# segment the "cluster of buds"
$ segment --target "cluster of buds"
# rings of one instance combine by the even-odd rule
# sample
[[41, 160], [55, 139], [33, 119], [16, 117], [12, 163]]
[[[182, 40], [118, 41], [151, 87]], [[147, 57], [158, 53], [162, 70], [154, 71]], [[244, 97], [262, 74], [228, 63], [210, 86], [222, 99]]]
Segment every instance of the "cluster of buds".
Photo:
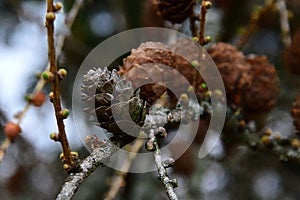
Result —
[[61, 153], [59, 157], [63, 164], [63, 168], [67, 173], [71, 173], [78, 172], [81, 170], [80, 165], [79, 166], [80, 161], [78, 152], [70, 152], [70, 156], [72, 161], [71, 165], [70, 163], [67, 163], [67, 161], [63, 153]]
[[[47, 70], [43, 72], [42, 71], [41, 77], [44, 81], [49, 82], [53, 81], [55, 77], [55, 75], [49, 71]], [[60, 68], [57, 72], [57, 73], [59, 80], [63, 80], [67, 75], [67, 70], [64, 68]]]
[[295, 138], [290, 139], [290, 138], [283, 137], [279, 132], [273, 132], [271, 129], [267, 128], [261, 138], [261, 143], [267, 146], [268, 147], [273, 147], [276, 145], [278, 145], [294, 149], [294, 150], [298, 150], [300, 147], [300, 140]]
[[52, 4], [52, 12], [47, 12], [46, 17], [46, 22], [53, 22], [56, 18], [55, 12], [58, 12], [62, 10], [63, 6], [64, 5], [60, 2], [56, 2], [53, 6]]

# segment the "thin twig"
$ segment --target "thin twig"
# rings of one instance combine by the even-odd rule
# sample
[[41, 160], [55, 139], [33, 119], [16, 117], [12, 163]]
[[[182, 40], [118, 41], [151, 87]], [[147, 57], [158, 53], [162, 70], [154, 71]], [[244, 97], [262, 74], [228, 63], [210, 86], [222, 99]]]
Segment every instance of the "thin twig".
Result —
[[291, 45], [291, 39], [290, 28], [288, 16], [288, 12], [285, 1], [283, 0], [277, 0], [277, 1], [276, 5], [280, 15], [280, 21], [282, 36], [283, 42], [285, 46], [286, 47], [287, 47]]
[[127, 176], [127, 173], [131, 165], [133, 160], [136, 158], [137, 154], [137, 153], [143, 145], [144, 144], [144, 140], [140, 139], [137, 139], [132, 146], [131, 146], [129, 155], [124, 162], [119, 173], [118, 171], [115, 176], [112, 178], [111, 187], [104, 199], [105, 200], [110, 200], [114, 199], [122, 186], [124, 185], [126, 176]]
[[[67, 38], [71, 28], [72, 27], [78, 13], [80, 9], [83, 5], [84, 0], [76, 0], [73, 5], [66, 17], [64, 28], [67, 31], [62, 31], [59, 35], [57, 39], [56, 50], [56, 54], [58, 58], [61, 55], [63, 47], [64, 47], [66, 38]], [[20, 125], [31, 105], [31, 103], [27, 102], [24, 107], [16, 116], [16, 120], [18, 125]], [[0, 163], [1, 163], [5, 155], [6, 149], [10, 147], [11, 141], [8, 137], [3, 142], [0, 147]], [[32, 93], [35, 94], [41, 92], [46, 82], [41, 78], [37, 83]], [[50, 68], [49, 62], [45, 67], [45, 71], [48, 71]]]
[[[293, 147], [292, 142], [292, 140], [288, 138], [277, 138], [273, 136], [266, 136], [266, 135], [261, 138], [256, 134], [254, 134], [250, 132], [246, 129], [247, 130], [244, 130], [242, 134], [238, 134], [237, 139], [247, 145], [251, 148], [257, 151], [262, 152], [267, 152], [271, 153], [277, 157], [282, 161], [287, 162], [287, 161], [291, 161], [297, 164], [300, 164], [300, 150], [299, 146], [297, 147]], [[266, 139], [263, 138], [266, 137]]]
[[72, 198], [78, 189], [81, 183], [98, 167], [103, 164], [107, 165], [110, 161], [111, 156], [120, 148], [111, 143], [112, 142], [107, 142], [99, 148], [93, 150], [93, 151], [89, 156], [84, 159], [80, 165], [81, 171], [79, 172], [70, 174], [66, 179], [66, 180], [61, 190], [56, 199], [59, 200], [68, 200], [72, 199]]
[[[266, 152], [270, 153], [274, 155], [284, 162], [291, 161], [299, 165], [300, 165], [300, 141], [297, 139], [292, 139], [284, 137], [278, 132], [270, 129], [266, 129], [265, 133], [261, 136], [254, 130], [252, 130], [251, 125], [246, 124], [237, 131], [232, 131], [223, 137], [224, 142], [230, 143], [234, 142], [245, 145], [254, 150], [260, 152]], [[240, 114], [231, 115], [230, 123], [234, 126], [240, 124]]]
[[61, 55], [67, 36], [69, 36], [72, 27], [81, 7], [83, 6], [84, 0], [75, 0], [75, 1], [72, 6], [72, 7], [67, 15], [65, 19], [64, 29], [57, 39], [56, 49], [57, 57], [58, 57]]
[[246, 30], [243, 30], [236, 44], [236, 47], [241, 50], [249, 39], [251, 35], [258, 27], [258, 23], [262, 16], [266, 13], [270, 11], [274, 8], [275, 4], [275, 0], [266, 0], [265, 4], [260, 9], [256, 9], [252, 12], [250, 20], [248, 23], [248, 24], [245, 29]]
[[[57, 64], [55, 51], [54, 38], [54, 19], [49, 18], [51, 17], [46, 17], [46, 24], [48, 40], [48, 58], [50, 66], [50, 72], [51, 72], [53, 76], [53, 80], [51, 82], [52, 89], [53, 95], [53, 104], [55, 112], [56, 120], [58, 128], [59, 134], [59, 140], [62, 146], [64, 157], [67, 164], [72, 165], [73, 161], [71, 157], [71, 152], [69, 144], [67, 138], [65, 130], [64, 122], [63, 121], [63, 117], [61, 113], [62, 109], [61, 107], [60, 92], [59, 81], [59, 77], [57, 73]], [[53, 6], [53, 0], [47, 0], [47, 16], [52, 13], [55, 17], [54, 13]]]
[[158, 173], [158, 177], [159, 179], [162, 183], [163, 184], [166, 191], [167, 195], [170, 200], [178, 200], [178, 198], [174, 190], [175, 187], [178, 187], [178, 184], [176, 179], [170, 179], [167, 170], [167, 166], [164, 165], [161, 157], [159, 145], [158, 145], [154, 129], [151, 129], [149, 135], [149, 141], [151, 141], [154, 145], [155, 152], [154, 153], [154, 159], [157, 169]]
[[207, 12], [206, 3], [207, 1], [206, 0], [202, 0], [201, 9], [200, 17], [199, 21], [200, 19], [199, 40], [199, 44], [202, 46], [206, 45], [205, 44], [204, 36], [205, 28], [206, 16]]
[[189, 18], [190, 22], [190, 30], [193, 37], [197, 37], [197, 32], [198, 32], [197, 28], [196, 21], [199, 20], [199, 17], [195, 12], [194, 10], [192, 14]]

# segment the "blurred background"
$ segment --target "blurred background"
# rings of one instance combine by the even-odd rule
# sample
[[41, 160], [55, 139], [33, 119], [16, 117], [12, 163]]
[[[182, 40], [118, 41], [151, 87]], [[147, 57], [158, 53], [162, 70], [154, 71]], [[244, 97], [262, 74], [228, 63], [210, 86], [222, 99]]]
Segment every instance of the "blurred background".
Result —
[[[295, 200], [300, 199], [300, 176], [299, 165], [288, 162], [280, 162], [278, 158], [268, 153], [255, 151], [240, 145], [225, 144], [220, 140], [209, 157], [200, 160], [197, 156], [198, 146], [194, 145], [176, 162], [175, 167], [171, 172], [170, 177], [179, 179], [179, 187], [176, 191], [181, 199], [238, 200], [271, 200], [275, 199], [288, 200]], [[14, 114], [20, 111], [26, 103], [24, 99], [25, 95], [32, 91], [37, 81], [36, 73], [43, 71], [47, 61], [47, 49], [46, 30], [44, 26], [44, 18], [46, 10], [46, 1], [16, 0], [0, 0], [0, 126], [13, 119]], [[54, 199], [59, 191], [66, 177], [59, 156], [61, 149], [60, 145], [49, 139], [49, 134], [56, 131], [55, 117], [51, 103], [46, 102], [42, 107], [30, 109], [21, 124], [22, 133], [9, 148], [3, 161], [0, 165], [0, 200], [21, 199]], [[75, 2], [71, 1], [64, 2], [64, 11], [57, 15], [56, 26], [56, 34], [66, 31], [68, 36], [62, 54], [59, 58], [59, 67], [65, 67], [68, 71], [68, 75], [65, 80], [61, 82], [63, 105], [68, 108], [72, 107], [72, 93], [73, 83], [80, 65], [89, 52], [102, 41], [119, 32], [134, 28], [148, 26], [163, 26], [175, 29], [190, 35], [188, 19], [180, 25], [173, 25], [156, 16], [148, 0], [85, 0], [71, 31], [63, 28], [65, 16]], [[267, 116], [265, 122], [258, 128], [258, 132], [267, 127], [286, 136], [293, 136], [295, 132], [290, 114], [293, 99], [300, 85], [300, 77], [289, 71], [285, 65], [284, 58], [285, 47], [282, 42], [279, 17], [277, 12], [270, 11], [259, 22], [257, 31], [251, 35], [243, 49], [244, 54], [255, 54], [266, 55], [270, 61], [276, 66], [280, 80], [280, 92], [277, 105]], [[212, 9], [208, 11], [206, 34], [213, 36], [213, 42], [220, 41], [234, 43], [237, 39], [241, 29], [248, 24], [252, 11], [258, 5], [263, 5], [266, 1], [254, 0], [214, 0]], [[161, 184], [156, 178], [156, 173], [128, 174], [125, 185], [116, 199], [167, 199]], [[100, 167], [82, 184], [74, 199], [102, 199], [109, 188], [110, 178], [114, 171], [108, 168]], [[66, 129], [72, 150], [79, 152], [81, 159], [89, 154], [81, 142], [71, 117], [66, 122]], [[286, 0], [286, 4], [292, 15], [290, 19], [291, 35], [295, 35], [300, 25], [300, 2], [296, 0]], [[5, 140], [1, 127], [0, 132], [0, 141]], [[46, 94], [50, 92], [48, 84], [43, 90]]]

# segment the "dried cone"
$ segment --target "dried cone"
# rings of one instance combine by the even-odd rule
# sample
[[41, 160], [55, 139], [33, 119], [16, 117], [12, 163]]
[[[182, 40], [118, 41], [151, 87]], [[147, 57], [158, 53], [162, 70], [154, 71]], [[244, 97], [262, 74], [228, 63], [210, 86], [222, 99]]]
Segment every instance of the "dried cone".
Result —
[[[138, 130], [140, 125], [142, 125], [145, 117], [145, 113], [143, 101], [138, 96], [134, 96], [134, 91], [131, 85], [131, 83], [124, 79], [121, 79], [115, 70], [111, 72], [105, 68], [104, 70], [100, 68], [89, 70], [87, 74], [83, 76], [82, 87], [82, 100], [87, 106], [85, 110], [90, 114], [90, 120], [98, 122], [98, 125], [114, 135], [110, 140], [116, 144], [122, 146], [131, 142], [134, 138], [131, 134], [138, 134]], [[117, 125], [126, 124], [127, 128], [125, 132]], [[127, 130], [132, 132], [128, 135]], [[127, 108], [129, 108], [129, 114], [127, 117], [128, 112]]]
[[148, 0], [144, 1], [143, 11], [142, 20], [142, 26], [149, 27], [164, 27], [164, 20], [162, 16], [157, 12], [157, 8], [156, 5], [153, 4], [153, 0]]
[[269, 110], [273, 108], [276, 103], [278, 92], [278, 82], [279, 80], [276, 71], [275, 67], [269, 62], [266, 56], [250, 56], [252, 57], [247, 57], [246, 61], [251, 65], [251, 70], [248, 72], [252, 78], [251, 86], [242, 90], [242, 97], [243, 107], [247, 110], [255, 111], [264, 110]]
[[241, 105], [241, 100], [240, 93], [243, 88], [248, 88], [253, 78], [248, 75], [248, 72], [251, 66], [246, 62], [245, 57], [242, 52], [238, 51], [235, 47], [229, 44], [225, 43], [218, 43], [209, 48], [208, 52], [217, 66], [220, 72], [225, 86], [226, 94], [231, 102], [237, 105]]
[[297, 131], [297, 135], [299, 135], [300, 137], [300, 93], [299, 91], [295, 98], [293, 104], [293, 109], [292, 107], [291, 113], [293, 117], [294, 121], [294, 125]]
[[285, 63], [288, 68], [291, 72], [296, 74], [300, 74], [300, 58], [299, 60], [300, 54], [300, 29], [293, 37], [292, 41], [291, 46], [288, 47], [285, 51], [284, 57], [285, 61]]
[[219, 43], [215, 45], [208, 51], [218, 68], [221, 74], [229, 101], [235, 105], [243, 107], [246, 111], [268, 111], [275, 105], [278, 92], [277, 83], [278, 85], [278, 79], [275, 67], [271, 64], [269, 62], [265, 56], [254, 56], [246, 58], [243, 53], [239, 51], [232, 45], [224, 43]]
[[186, 19], [192, 15], [193, 15], [193, 10], [196, 3], [196, 1], [194, 0], [153, 0], [153, 2], [156, 7], [158, 12], [164, 19], [169, 21], [174, 24], [177, 23], [181, 23]]
[[[186, 83], [185, 79], [189, 81], [188, 85], [189, 84], [193, 84], [195, 75], [197, 72], [190, 63], [180, 56], [171, 51], [169, 47], [159, 42], [147, 42], [141, 44], [138, 48], [131, 51], [131, 55], [124, 59], [123, 64], [121, 68], [119, 73], [126, 76], [127, 79], [131, 81], [134, 87], [136, 88], [140, 87], [141, 90], [140, 95], [143, 100], [147, 101], [150, 105], [159, 98], [167, 91], [171, 97], [171, 106], [176, 105], [177, 99], [165, 86], [172, 86], [172, 88], [176, 88], [176, 92], [181, 93], [186, 93], [188, 87]], [[151, 84], [145, 84], [151, 82]], [[174, 69], [176, 70], [169, 70]]]

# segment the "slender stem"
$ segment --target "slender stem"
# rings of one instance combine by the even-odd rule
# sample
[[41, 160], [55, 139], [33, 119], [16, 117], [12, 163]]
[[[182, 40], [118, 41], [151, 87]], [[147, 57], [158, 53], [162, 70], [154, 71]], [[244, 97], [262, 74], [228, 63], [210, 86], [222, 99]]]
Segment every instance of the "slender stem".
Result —
[[[73, 161], [72, 162], [71, 153], [70, 146], [69, 146], [65, 130], [64, 121], [63, 123], [63, 118], [60, 113], [62, 109], [61, 108], [60, 94], [59, 79], [57, 72], [57, 65], [55, 52], [54, 39], [54, 20], [52, 20], [46, 19], [46, 24], [48, 40], [48, 56], [50, 67], [50, 71], [53, 75], [54, 76], [52, 81], [51, 84], [53, 94], [53, 104], [55, 112], [56, 120], [58, 128], [59, 134], [59, 139], [61, 143], [63, 151], [64, 156], [67, 163], [71, 165]], [[47, 0], [47, 12], [49, 13], [53, 12], [53, 0]]]
[[80, 185], [97, 167], [101, 166], [101, 164], [108, 164], [110, 158], [119, 148], [112, 143], [110, 142], [105, 143], [105, 144], [98, 148], [93, 150], [93, 151], [89, 156], [84, 159], [80, 165], [81, 170], [80, 172], [72, 173], [65, 179], [65, 182], [61, 190], [56, 199], [59, 200], [71, 200], [74, 195], [78, 189]]
[[158, 177], [159, 179], [162, 183], [163, 184], [166, 191], [167, 195], [170, 200], [178, 200], [178, 198], [174, 190], [174, 187], [178, 187], [177, 186], [177, 185], [175, 186], [175, 180], [171, 180], [169, 177], [166, 167], [163, 164], [159, 147], [157, 140], [154, 133], [154, 129], [150, 130], [150, 135], [149, 133], [150, 140], [153, 140], [154, 142], [155, 150], [154, 155], [154, 159], [158, 172]]
[[288, 12], [285, 1], [283, 0], [277, 0], [277, 1], [276, 5], [280, 15], [280, 21], [282, 36], [284, 45], [287, 47], [291, 45], [291, 39], [290, 28], [288, 16]]
[[204, 35], [205, 29], [205, 25], [206, 19], [207, 9], [205, 5], [206, 4], [206, 0], [202, 0], [201, 8], [200, 19], [199, 18], [200, 22], [199, 37], [199, 44], [202, 46], [206, 45], [205, 44]]
[[197, 30], [198, 32], [197, 28], [196, 21], [199, 20], [199, 16], [193, 11], [193, 14], [191, 15], [189, 19], [190, 19], [190, 27], [191, 33], [193, 37], [197, 37]]
[[129, 156], [127, 157], [122, 166], [120, 172], [119, 172], [113, 177], [110, 190], [109, 190], [104, 199], [105, 200], [110, 200], [114, 199], [122, 186], [124, 185], [126, 176], [131, 165], [133, 160], [136, 158], [137, 154], [137, 153], [143, 145], [144, 144], [144, 140], [140, 139], [137, 139], [131, 147]]
[[236, 47], [241, 50], [249, 39], [251, 35], [258, 27], [258, 23], [262, 16], [266, 13], [273, 9], [275, 4], [275, 0], [266, 0], [266, 2], [262, 8], [258, 10], [254, 10], [252, 14], [249, 22], [245, 29], [240, 36], [237, 43], [236, 42]]
[[5, 139], [2, 143], [0, 147], [0, 163], [1, 163], [5, 155], [5, 153], [7, 149], [10, 145], [11, 143], [11, 139], [7, 138], [5, 138]]
[[[64, 24], [65, 28], [66, 31], [61, 32], [58, 37], [57, 42], [56, 49], [56, 53], [57, 57], [59, 57], [65, 44], [65, 41], [71, 28], [72, 27], [77, 15], [78, 15], [80, 8], [83, 6], [84, 0], [76, 0], [73, 5], [66, 17], [65, 26]], [[24, 107], [16, 116], [17, 124], [20, 125], [31, 105], [31, 103], [27, 102]], [[9, 148], [9, 147], [11, 143], [10, 139], [6, 138], [3, 142], [0, 147], [0, 164], [3, 159], [5, 155], [6, 149]], [[41, 92], [45, 84], [45, 82], [41, 77], [37, 83], [33, 91], [33, 95], [34, 94]], [[44, 67], [45, 71], [46, 71], [50, 69], [50, 67], [49, 63]]]

